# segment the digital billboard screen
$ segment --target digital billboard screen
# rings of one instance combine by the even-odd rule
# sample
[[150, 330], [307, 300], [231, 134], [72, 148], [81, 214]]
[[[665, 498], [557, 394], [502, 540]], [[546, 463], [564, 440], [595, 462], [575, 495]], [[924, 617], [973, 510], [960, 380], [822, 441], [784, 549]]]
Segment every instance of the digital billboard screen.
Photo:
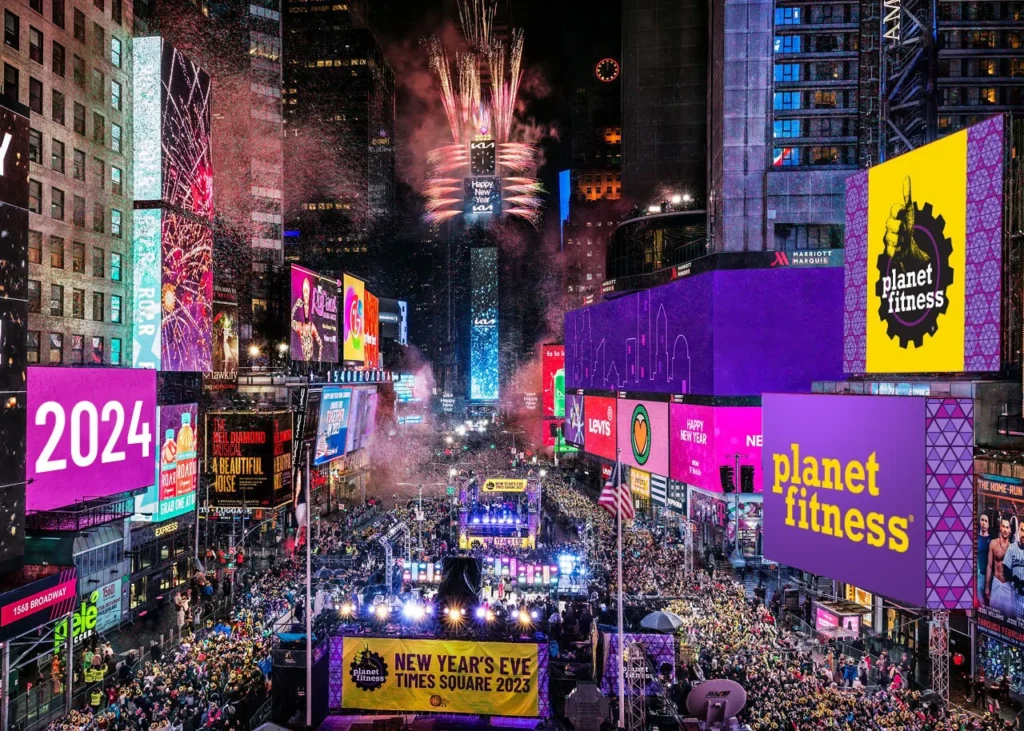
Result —
[[499, 394], [498, 266], [496, 247], [486, 248], [475, 248], [471, 250], [471, 318], [470, 341], [470, 399], [474, 401], [498, 400]]
[[542, 405], [543, 417], [548, 418], [565, 418], [565, 377], [564, 362], [565, 350], [564, 345], [554, 344], [541, 345], [542, 357], [541, 367], [543, 392]]
[[314, 453], [314, 465], [321, 465], [343, 456], [346, 450], [347, 438], [350, 419], [350, 409], [352, 398], [352, 387], [324, 386], [320, 402], [319, 420]]
[[[755, 269], [720, 269], [687, 276], [663, 285], [574, 310], [565, 315], [566, 388], [673, 394], [751, 396], [773, 391], [808, 391], [813, 380], [837, 380], [842, 374], [842, 270], [836, 267], [780, 267]], [[752, 317], [760, 324], [757, 338], [750, 337]]]
[[379, 303], [378, 298], [366, 290], [365, 295], [365, 309], [364, 328], [365, 334], [364, 361], [367, 368], [376, 369], [380, 366], [379, 347], [379, 321], [378, 317]]
[[999, 480], [976, 477], [978, 506], [975, 524], [977, 550], [976, 555], [977, 601], [979, 619], [988, 620], [988, 629], [997, 629], [1001, 634], [1019, 638], [1018, 645], [1024, 646], [1024, 543], [1024, 485], [1009, 479]]
[[277, 508], [291, 500], [292, 476], [292, 412], [209, 412], [206, 418], [205, 436], [207, 479], [209, 483], [209, 503], [211, 507]]
[[567, 444], [579, 448], [583, 448], [585, 443], [585, 396], [571, 393], [566, 396], [566, 414], [564, 422], [564, 437]]
[[497, 215], [501, 213], [502, 207], [502, 201], [500, 183], [500, 178], [493, 176], [477, 176], [464, 179], [465, 196], [464, 201], [464, 214], [469, 215]]
[[365, 387], [361, 388], [353, 388], [349, 412], [349, 419], [346, 440], [346, 453], [359, 449], [368, 444], [368, 438], [372, 433], [373, 427], [369, 424], [375, 424], [377, 401], [377, 392], [376, 387]]
[[736, 470], [737, 458], [740, 467], [754, 467], [753, 492], [760, 493], [762, 489], [762, 440], [760, 407], [719, 407], [703, 405], [672, 403], [670, 407], [670, 478], [713, 492], [722, 492], [720, 469], [724, 465], [734, 468], [733, 484], [738, 492], [741, 488], [741, 470]]
[[156, 404], [156, 373], [151, 370], [112, 368], [77, 368], [33, 367], [28, 369], [27, 394], [28, 419], [26, 451], [28, 481], [26, 509], [30, 511], [50, 510], [71, 505], [77, 501], [111, 495], [148, 486], [153, 483]]
[[886, 396], [764, 394], [763, 401], [764, 557], [813, 573], [819, 573], [918, 608], [971, 608], [973, 601], [974, 572], [972, 564], [959, 556], [973, 554], [973, 404], [971, 400]]
[[378, 297], [378, 324], [380, 337], [398, 341], [400, 336], [402, 315], [398, 300], [390, 298]]
[[163, 212], [161, 226], [161, 332], [160, 339], [162, 356], [159, 370], [181, 372], [207, 372], [211, 371], [213, 288], [212, 257], [213, 231], [210, 222], [168, 210]]
[[295, 360], [333, 363], [338, 361], [338, 281], [292, 264], [290, 275], [291, 309], [290, 319], [291, 327], [291, 358]]
[[616, 459], [616, 399], [612, 397], [603, 397], [586, 395], [584, 399], [585, 430], [584, 443], [584, 451], [589, 454], [613, 461]]
[[478, 140], [470, 142], [470, 168], [472, 176], [494, 176], [496, 168], [496, 140]]
[[198, 477], [198, 404], [161, 405], [158, 410], [158, 424], [154, 450], [156, 466], [155, 479], [144, 495], [137, 496], [134, 520], [159, 522], [194, 510]]
[[854, 373], [999, 371], [1000, 357], [1004, 166], [1007, 154], [1004, 116], [999, 115], [849, 177], [846, 182], [845, 371]]
[[669, 424], [668, 413], [668, 403], [627, 399], [619, 399], [617, 405], [617, 442], [619, 457], [622, 463], [649, 472], [667, 477], [669, 464], [668, 445]]
[[213, 389], [231, 388], [237, 377], [239, 357], [239, 328], [237, 295], [234, 290], [215, 289], [213, 301], [211, 371], [206, 377], [206, 384]]
[[365, 287], [364, 282], [346, 273], [343, 277], [343, 356], [344, 361], [357, 363], [361, 365], [365, 362]]

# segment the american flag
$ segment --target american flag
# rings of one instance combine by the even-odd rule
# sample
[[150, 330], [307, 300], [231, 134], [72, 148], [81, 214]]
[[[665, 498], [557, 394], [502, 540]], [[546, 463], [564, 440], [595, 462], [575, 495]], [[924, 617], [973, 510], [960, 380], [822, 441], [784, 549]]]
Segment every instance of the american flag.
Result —
[[633, 519], [635, 515], [630, 489], [621, 479], [621, 466], [617, 463], [611, 475], [606, 482], [599, 499], [598, 504], [606, 509], [613, 517], [617, 517], [617, 512], [621, 507], [622, 519]]

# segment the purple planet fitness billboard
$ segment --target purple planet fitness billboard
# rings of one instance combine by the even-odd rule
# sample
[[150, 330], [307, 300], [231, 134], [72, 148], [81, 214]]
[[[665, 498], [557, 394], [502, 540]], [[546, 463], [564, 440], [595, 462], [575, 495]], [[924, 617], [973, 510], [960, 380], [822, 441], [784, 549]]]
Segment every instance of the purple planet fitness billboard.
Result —
[[337, 281], [320, 275], [293, 264], [291, 268], [291, 358], [295, 360], [334, 363], [338, 361], [338, 298], [339, 286]]
[[[715, 270], [693, 275], [650, 289], [572, 311], [565, 315], [566, 390], [592, 389], [674, 394], [749, 396], [774, 391], [808, 391], [812, 381], [838, 379], [842, 374], [842, 270], [835, 267], [780, 267], [776, 268]], [[757, 337], [750, 337], [752, 323], [756, 325]]]
[[920, 608], [970, 608], [973, 570], [969, 557], [972, 552], [973, 495], [972, 470], [973, 418], [970, 400], [883, 396], [765, 394], [763, 398], [764, 550], [765, 558], [827, 576]]

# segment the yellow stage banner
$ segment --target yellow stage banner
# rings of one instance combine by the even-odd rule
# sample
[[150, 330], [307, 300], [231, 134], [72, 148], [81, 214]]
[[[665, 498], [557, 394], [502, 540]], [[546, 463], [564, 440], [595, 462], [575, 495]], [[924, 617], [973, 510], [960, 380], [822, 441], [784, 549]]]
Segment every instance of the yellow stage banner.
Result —
[[635, 468], [630, 468], [630, 484], [632, 493], [648, 499], [651, 497], [650, 482], [650, 473], [639, 470]]
[[525, 492], [527, 485], [527, 479], [493, 478], [485, 481], [482, 488], [482, 492]]
[[347, 709], [422, 712], [437, 711], [455, 713], [532, 717], [538, 715], [538, 646], [534, 644], [345, 637], [343, 645], [342, 707]]

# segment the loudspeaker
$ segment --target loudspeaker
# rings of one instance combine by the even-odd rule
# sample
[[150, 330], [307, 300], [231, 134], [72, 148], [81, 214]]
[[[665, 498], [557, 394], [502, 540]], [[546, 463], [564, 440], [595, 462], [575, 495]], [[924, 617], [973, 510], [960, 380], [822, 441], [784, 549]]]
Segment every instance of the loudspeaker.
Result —
[[749, 494], [754, 492], [754, 478], [755, 468], [751, 465], [742, 465], [740, 471], [740, 480], [741, 492]]
[[730, 494], [735, 490], [734, 477], [734, 467], [725, 465], [720, 467], [720, 477], [722, 489], [725, 494]]

